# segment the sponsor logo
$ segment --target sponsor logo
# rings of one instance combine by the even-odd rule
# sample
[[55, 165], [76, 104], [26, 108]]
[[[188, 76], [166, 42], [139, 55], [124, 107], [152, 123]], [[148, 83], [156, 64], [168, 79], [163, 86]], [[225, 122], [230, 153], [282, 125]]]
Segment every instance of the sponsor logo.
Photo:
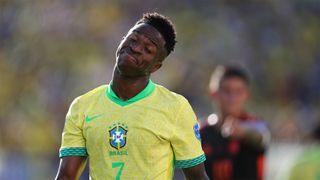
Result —
[[94, 116], [88, 117], [90, 116], [86, 115], [85, 120], [87, 122], [89, 122], [103, 115], [101, 114], [99, 114]]

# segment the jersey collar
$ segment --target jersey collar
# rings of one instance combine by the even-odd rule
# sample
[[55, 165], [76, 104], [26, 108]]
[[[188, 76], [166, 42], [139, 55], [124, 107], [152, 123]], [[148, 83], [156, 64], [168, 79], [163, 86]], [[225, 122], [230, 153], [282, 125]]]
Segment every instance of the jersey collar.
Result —
[[147, 85], [143, 90], [133, 97], [131, 99], [124, 101], [118, 97], [114, 91], [113, 92], [112, 86], [112, 82], [107, 86], [106, 91], [106, 96], [112, 101], [117, 104], [121, 106], [125, 106], [131, 104], [140, 100], [148, 96], [152, 93], [155, 88], [155, 84], [153, 83], [151, 79], [150, 79]]

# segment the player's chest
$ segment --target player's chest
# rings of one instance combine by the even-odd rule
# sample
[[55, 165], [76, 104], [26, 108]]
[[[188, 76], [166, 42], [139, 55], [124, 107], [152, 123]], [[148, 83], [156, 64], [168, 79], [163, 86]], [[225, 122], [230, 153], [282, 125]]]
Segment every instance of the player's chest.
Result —
[[160, 110], [150, 108], [136, 107], [131, 108], [105, 109], [97, 109], [91, 110], [85, 113], [84, 136], [88, 145], [104, 147], [105, 148], [121, 149], [127, 146], [138, 146], [142, 144], [145, 146], [153, 146], [164, 141], [168, 140], [171, 132], [170, 125], [170, 116]]

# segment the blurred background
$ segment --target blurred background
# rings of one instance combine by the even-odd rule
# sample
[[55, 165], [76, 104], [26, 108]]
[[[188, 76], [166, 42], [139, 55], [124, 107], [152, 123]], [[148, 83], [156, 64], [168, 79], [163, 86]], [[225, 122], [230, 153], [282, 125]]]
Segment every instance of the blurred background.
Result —
[[[115, 51], [122, 37], [141, 16], [143, 12], [151, 12], [156, 11], [170, 17], [176, 26], [178, 43], [174, 52], [167, 58], [162, 69], [155, 73], [151, 79], [187, 97], [200, 119], [205, 119], [211, 113], [216, 111], [208, 94], [208, 87], [210, 76], [215, 67], [220, 64], [237, 65], [247, 70], [252, 78], [252, 96], [248, 109], [265, 120], [272, 134], [272, 140], [267, 153], [266, 172], [266, 179], [286, 179], [295, 158], [313, 143], [309, 136], [315, 126], [320, 123], [320, 2], [316, 0], [210, 0], [159, 1], [125, 0], [121, 1], [89, 0], [0, 0], [0, 179], [8, 180], [53, 179], [57, 171], [59, 159], [58, 155], [65, 114], [72, 100], [76, 97], [100, 85], [110, 81], [115, 60]], [[178, 171], [174, 179], [181, 179]]]

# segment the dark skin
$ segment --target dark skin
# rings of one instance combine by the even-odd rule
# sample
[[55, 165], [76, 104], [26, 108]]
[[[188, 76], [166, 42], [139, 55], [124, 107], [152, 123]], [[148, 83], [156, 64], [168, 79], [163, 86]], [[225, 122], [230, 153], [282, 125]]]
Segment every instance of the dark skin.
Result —
[[61, 158], [59, 167], [57, 175], [55, 179], [58, 180], [74, 180], [79, 178], [81, 173], [82, 173], [83, 169], [84, 166], [86, 161], [86, 157], [80, 156], [69, 156]]
[[[123, 39], [120, 44], [116, 52], [116, 63], [113, 74], [112, 81], [112, 88], [119, 98], [123, 100], [127, 100], [133, 97], [143, 90], [146, 87], [150, 77], [150, 74], [158, 70], [162, 66], [162, 62], [168, 53], [164, 47], [165, 41], [160, 33], [153, 27], [147, 24], [142, 23], [133, 27]], [[72, 180], [77, 179], [78, 175], [83, 171], [82, 167], [86, 160], [86, 157], [81, 157], [74, 156], [70, 157], [65, 157], [61, 158], [60, 165], [56, 179], [59, 180]], [[187, 180], [208, 180], [203, 163], [199, 164], [199, 165], [189, 168], [182, 169]]]

